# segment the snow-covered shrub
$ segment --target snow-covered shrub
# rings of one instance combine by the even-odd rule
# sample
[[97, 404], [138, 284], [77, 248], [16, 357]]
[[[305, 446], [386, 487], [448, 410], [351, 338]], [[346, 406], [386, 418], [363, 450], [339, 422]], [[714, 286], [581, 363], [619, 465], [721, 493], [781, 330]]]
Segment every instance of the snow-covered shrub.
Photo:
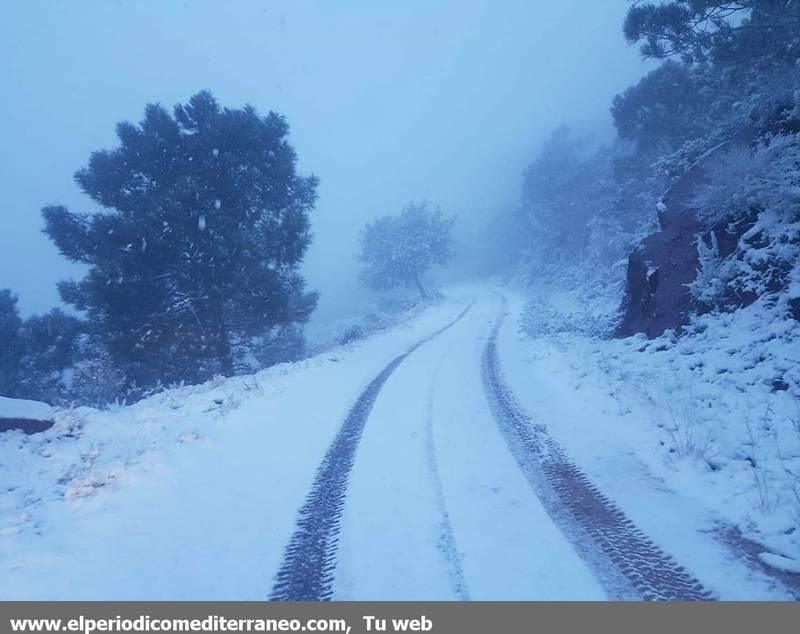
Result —
[[257, 363], [257, 367], [251, 368], [251, 370], [266, 368], [276, 364], [296, 361], [306, 357], [306, 342], [303, 327], [298, 324], [290, 324], [277, 327], [268, 333], [250, 342], [250, 351]]
[[366, 336], [364, 327], [360, 324], [353, 324], [353, 325], [346, 327], [338, 339], [338, 343], [342, 345], [346, 345], [353, 342], [361, 340]]
[[614, 331], [619, 315], [619, 305], [618, 298], [621, 291], [621, 283], [615, 284], [602, 281], [595, 285], [575, 285], [571, 291], [548, 285], [531, 287], [530, 292], [534, 298], [526, 304], [522, 318], [522, 328], [530, 336], [537, 337], [558, 333], [573, 333], [604, 338], [610, 336]]
[[673, 385], [669, 391], [665, 391], [664, 398], [658, 399], [655, 412], [656, 424], [668, 434], [670, 440], [669, 451], [677, 459], [695, 460], [707, 463], [711, 457], [714, 439], [714, 424], [700, 413], [695, 400], [691, 395], [687, 396], [684, 392], [692, 387]]
[[725, 292], [728, 284], [736, 275], [735, 263], [730, 260], [720, 256], [718, 240], [715, 232], [711, 230], [707, 242], [705, 236], [701, 235], [697, 237], [696, 242], [698, 254], [698, 269], [696, 278], [689, 286], [692, 297], [698, 304], [712, 308], [718, 308], [722, 303], [725, 297]]
[[129, 391], [125, 378], [115, 366], [110, 357], [105, 351], [98, 349], [96, 355], [77, 362], [72, 369], [69, 387], [66, 393], [67, 399], [79, 404], [101, 408], [126, 396]]
[[[381, 293], [377, 296], [373, 312], [391, 315], [399, 314], [412, 309], [417, 306], [423, 303], [418, 294], [409, 288], [399, 287]], [[441, 297], [441, 293], [434, 289], [430, 291], [431, 299], [437, 299]]]
[[309, 354], [318, 354], [336, 346], [347, 345], [362, 340], [375, 333], [381, 331], [409, 318], [426, 307], [440, 300], [441, 295], [438, 291], [428, 292], [428, 299], [421, 299], [419, 294], [408, 288], [400, 287], [389, 290], [378, 295], [373, 305], [359, 317], [343, 320], [330, 324], [325, 330], [318, 332], [309, 345]]
[[796, 219], [800, 213], [797, 207], [800, 202], [800, 178], [797, 173], [800, 168], [800, 135], [776, 135], [763, 138], [753, 147], [741, 144], [730, 144], [710, 158], [704, 166], [707, 181], [694, 195], [694, 202], [700, 219], [709, 226], [724, 222], [735, 222], [752, 209], [775, 209], [784, 214], [786, 220]]
[[[734, 307], [748, 303], [765, 294], [789, 293], [790, 299], [795, 292], [800, 248], [800, 135], [767, 136], [754, 146], [729, 146], [709, 160], [705, 167], [706, 181], [692, 198], [699, 218], [711, 230], [708, 239], [700, 237], [697, 242], [700, 265], [697, 278], [690, 288], [694, 297], [700, 304], [715, 307]], [[736, 242], [730, 253], [721, 254], [717, 237], [723, 231]]]
[[[783, 468], [791, 480], [791, 486], [795, 507], [795, 513], [796, 523], [800, 528], [800, 467], [793, 468], [792, 465], [788, 465]], [[795, 405], [796, 413], [789, 418], [796, 435], [796, 445], [798, 453], [800, 453], [800, 395], [795, 400]]]

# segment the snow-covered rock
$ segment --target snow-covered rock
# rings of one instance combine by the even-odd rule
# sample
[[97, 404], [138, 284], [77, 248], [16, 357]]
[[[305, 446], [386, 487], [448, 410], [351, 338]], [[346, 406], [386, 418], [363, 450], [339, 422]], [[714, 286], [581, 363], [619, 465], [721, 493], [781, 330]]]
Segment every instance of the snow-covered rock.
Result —
[[54, 424], [54, 409], [49, 405], [42, 402], [4, 397], [0, 397], [0, 432], [7, 431], [13, 429], [18, 429], [30, 434], [46, 430]]

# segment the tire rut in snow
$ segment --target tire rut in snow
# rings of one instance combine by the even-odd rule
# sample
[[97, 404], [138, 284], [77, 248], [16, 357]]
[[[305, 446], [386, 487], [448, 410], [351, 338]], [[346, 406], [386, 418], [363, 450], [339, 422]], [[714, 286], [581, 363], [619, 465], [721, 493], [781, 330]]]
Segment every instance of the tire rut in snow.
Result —
[[440, 519], [439, 523], [440, 531], [439, 541], [437, 545], [447, 565], [448, 574], [453, 592], [458, 599], [464, 601], [470, 601], [470, 596], [462, 565], [462, 560], [447, 508], [442, 481], [438, 465], [437, 452], [433, 427], [433, 408], [434, 388], [437, 376], [441, 369], [441, 364], [433, 376], [428, 396], [425, 447], [426, 461]]
[[543, 425], [534, 423], [516, 401], [511, 391], [505, 383], [500, 369], [496, 343], [499, 330], [506, 313], [507, 301], [502, 297], [503, 307], [485, 348], [483, 359], [483, 381], [492, 412], [517, 462], [548, 513], [610, 592], [623, 599], [632, 592], [633, 596], [649, 600], [677, 600], [682, 601], [711, 600], [712, 596], [697, 580], [639, 530], [612, 501], [607, 498], [569, 458], [565, 451], [549, 434]]
[[720, 542], [726, 546], [736, 555], [737, 559], [742, 560], [751, 570], [756, 571], [766, 576], [774, 584], [778, 586], [795, 600], [800, 600], [800, 575], [778, 569], [768, 565], [761, 557], [765, 554], [777, 554], [766, 546], [745, 536], [739, 527], [734, 525], [719, 523], [714, 532]]
[[404, 353], [392, 360], [367, 386], [355, 402], [317, 470], [313, 484], [304, 504], [299, 512], [295, 531], [287, 547], [270, 595], [270, 600], [299, 601], [304, 600], [311, 601], [330, 600], [332, 597], [337, 545], [349, 476], [354, 462], [355, 455], [365, 424], [382, 387], [403, 360], [420, 347], [452, 327], [465, 316], [474, 304], [474, 300], [451, 322], [415, 344]]

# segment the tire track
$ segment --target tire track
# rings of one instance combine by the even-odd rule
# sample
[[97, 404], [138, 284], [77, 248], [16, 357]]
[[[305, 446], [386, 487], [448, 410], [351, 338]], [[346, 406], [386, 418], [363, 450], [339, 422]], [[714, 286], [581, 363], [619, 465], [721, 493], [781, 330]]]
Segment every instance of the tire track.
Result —
[[484, 351], [482, 366], [484, 385], [493, 415], [515, 459], [548, 513], [614, 598], [632, 598], [679, 601], [711, 600], [712, 596], [695, 578], [655, 544], [608, 498], [588, 478], [570, 459], [565, 451], [549, 434], [543, 425], [533, 423], [504, 381], [497, 353], [497, 336], [506, 314], [507, 300], [502, 296], [502, 308]]
[[285, 551], [283, 562], [276, 576], [269, 600], [302, 601], [331, 600], [341, 519], [347, 487], [357, 448], [370, 412], [384, 384], [406, 357], [459, 322], [475, 304], [473, 300], [454, 320], [415, 344], [404, 353], [392, 360], [367, 386], [355, 402], [318, 468], [309, 494], [299, 512], [295, 530]]
[[748, 568], [765, 576], [773, 584], [778, 586], [796, 601], [800, 601], [800, 575], [775, 568], [770, 566], [761, 559], [761, 555], [773, 552], [768, 547], [745, 536], [738, 526], [719, 522], [714, 531], [716, 538], [732, 552], [738, 560], [743, 561]]

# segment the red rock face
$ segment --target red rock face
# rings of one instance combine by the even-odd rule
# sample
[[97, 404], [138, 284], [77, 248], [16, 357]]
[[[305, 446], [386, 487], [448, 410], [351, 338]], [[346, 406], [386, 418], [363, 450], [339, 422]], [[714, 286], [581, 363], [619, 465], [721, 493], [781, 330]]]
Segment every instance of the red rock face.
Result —
[[695, 240], [702, 228], [692, 214], [681, 213], [659, 231], [643, 240], [628, 260], [627, 287], [623, 319], [619, 328], [619, 336], [628, 336], [638, 333], [643, 333], [650, 337], [658, 336], [666, 330], [678, 328], [686, 323], [692, 306], [691, 298], [687, 285], [694, 280], [697, 272], [698, 262]]
[[658, 213], [660, 230], [644, 239], [629, 258], [626, 295], [623, 302], [623, 318], [617, 332], [618, 336], [629, 336], [641, 332], [650, 337], [655, 337], [670, 329], [679, 329], [686, 324], [694, 308], [688, 285], [696, 278], [698, 266], [697, 237], [709, 229], [698, 221], [692, 202], [694, 194], [706, 183], [705, 165], [720, 152], [726, 151], [733, 144], [749, 144], [755, 136], [753, 129], [744, 129], [733, 138], [710, 151], [693, 165], [662, 197], [663, 206]]
[[697, 276], [698, 258], [695, 241], [702, 228], [689, 204], [690, 197], [695, 187], [702, 182], [702, 169], [698, 164], [662, 197], [666, 208], [659, 211], [660, 230], [644, 239], [628, 259], [627, 284], [623, 318], [618, 331], [619, 336], [628, 336], [638, 333], [643, 333], [650, 337], [658, 336], [666, 330], [680, 328], [688, 319], [692, 304], [688, 286]]

